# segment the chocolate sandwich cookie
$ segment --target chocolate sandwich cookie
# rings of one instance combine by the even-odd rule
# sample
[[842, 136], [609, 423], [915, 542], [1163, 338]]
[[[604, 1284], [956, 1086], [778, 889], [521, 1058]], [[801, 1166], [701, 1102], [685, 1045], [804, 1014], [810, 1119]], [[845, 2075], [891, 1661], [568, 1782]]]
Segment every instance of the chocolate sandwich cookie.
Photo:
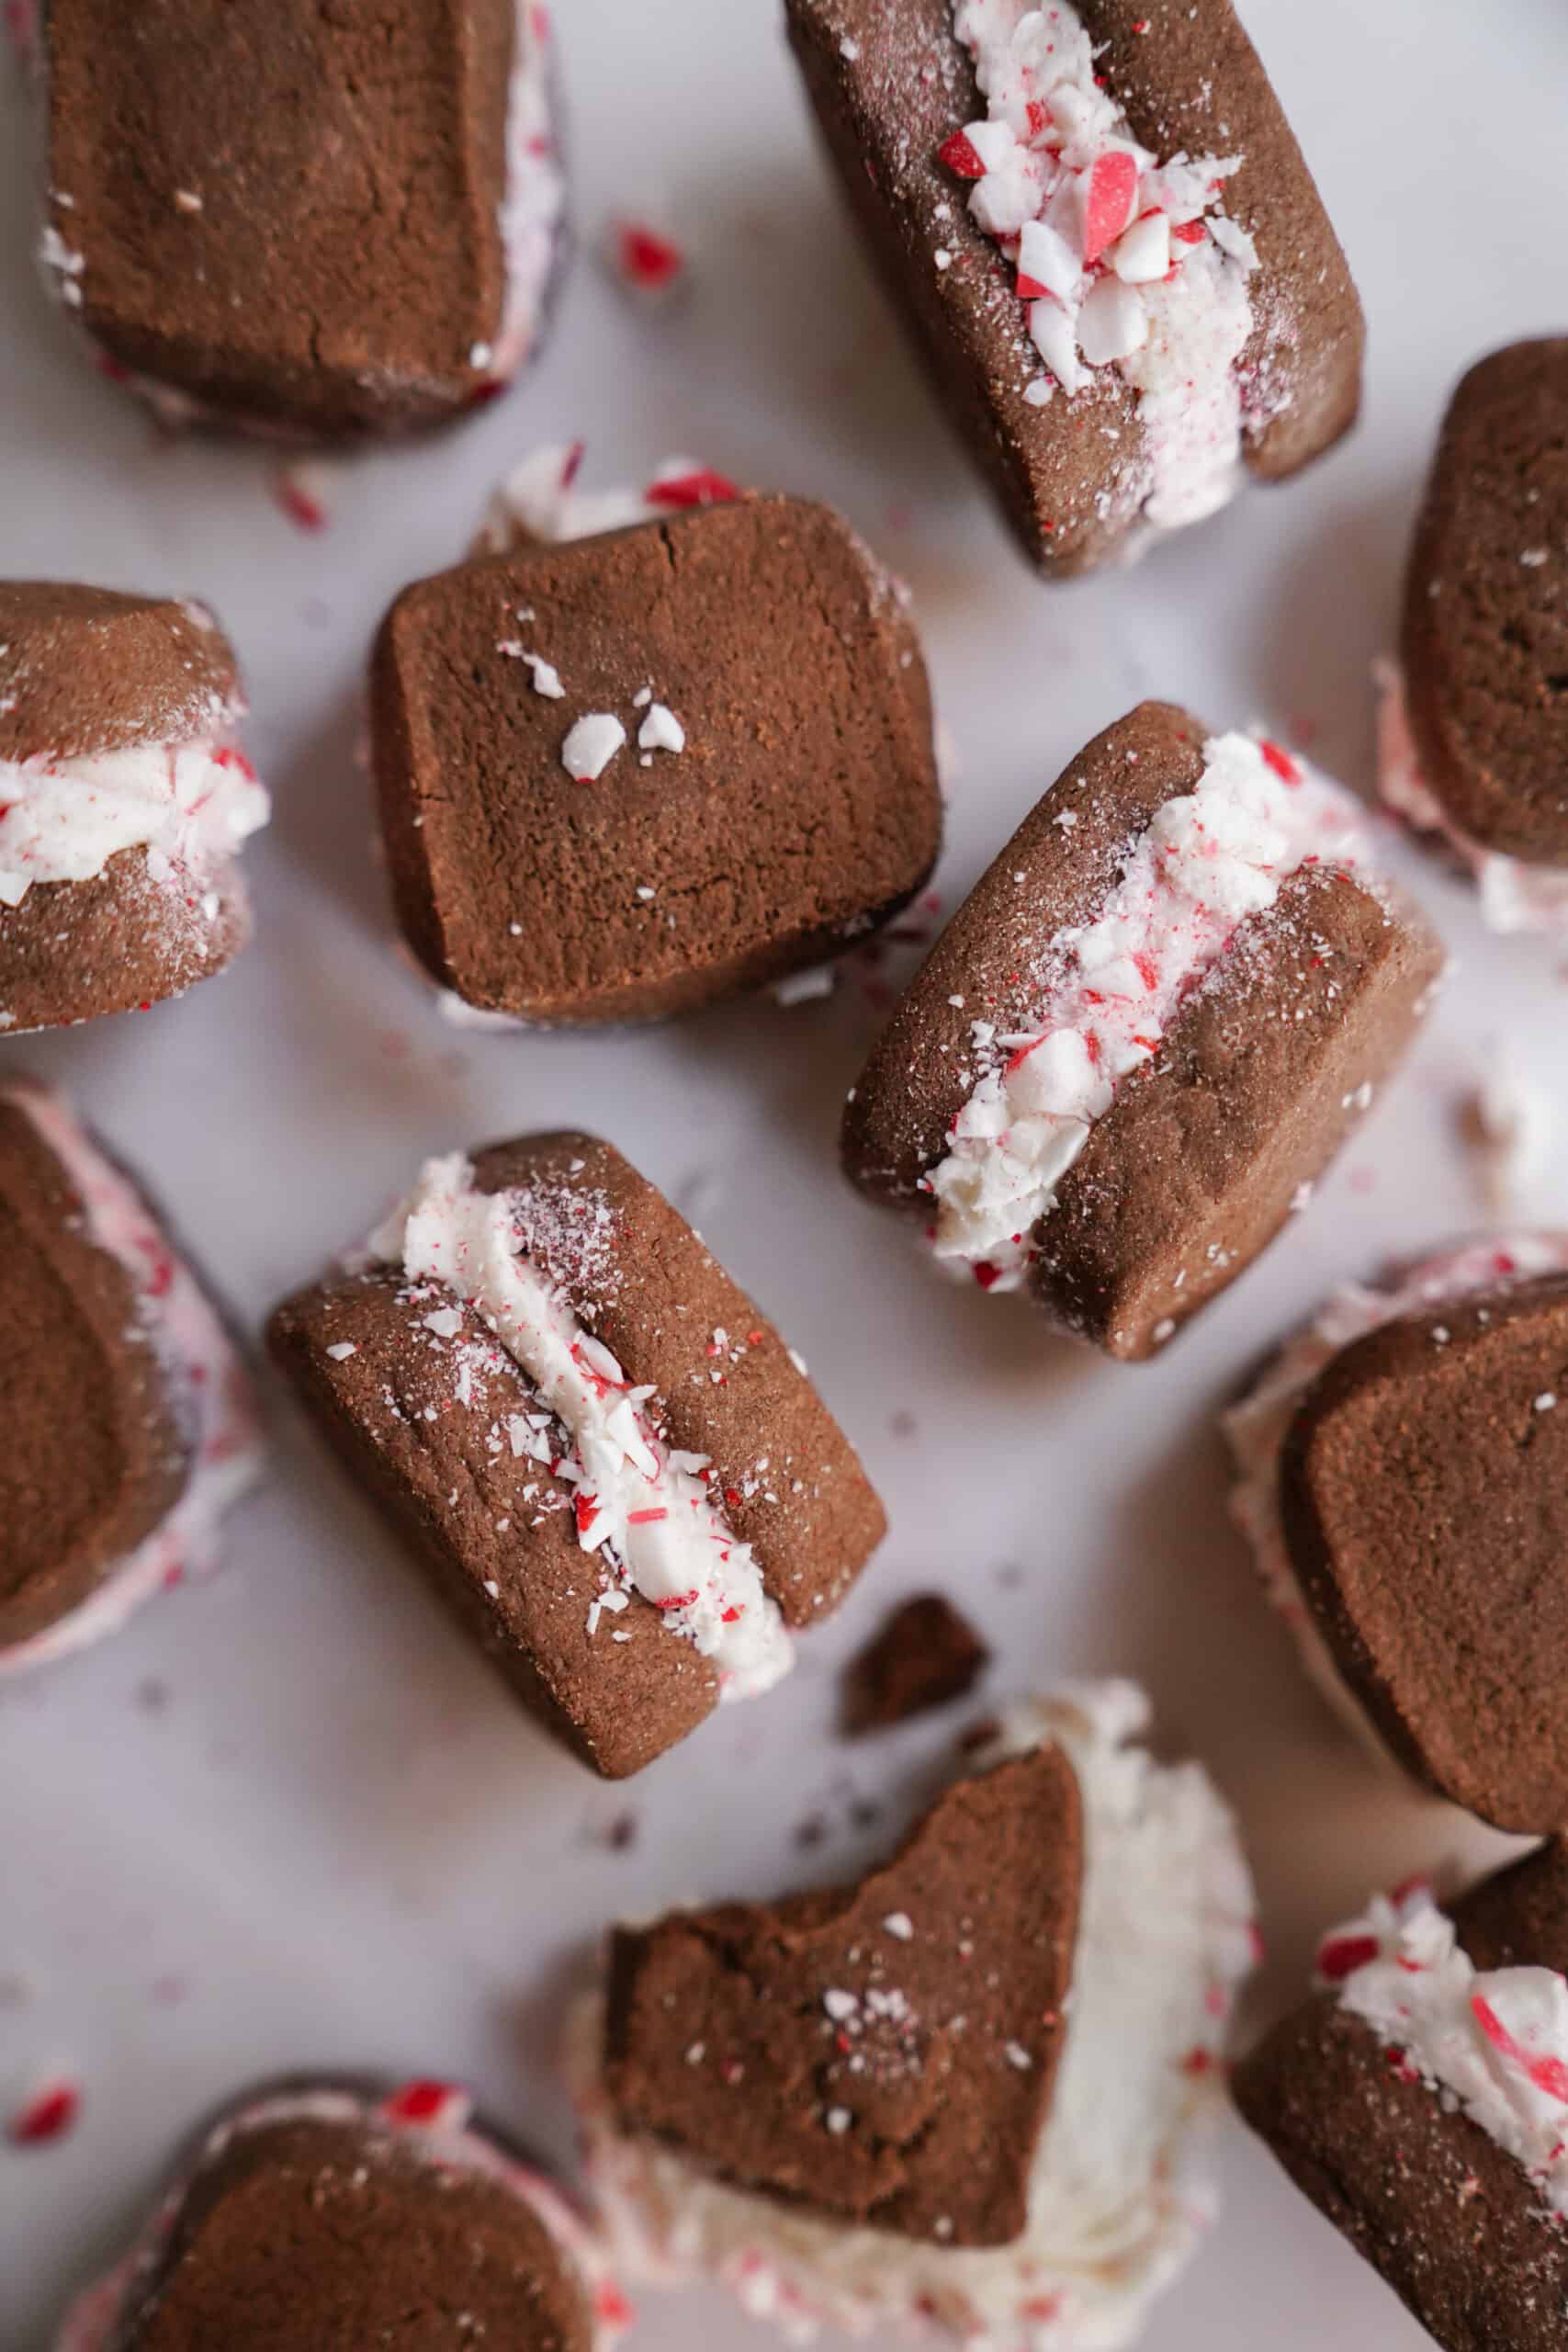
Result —
[[260, 1472], [260, 1437], [249, 1385], [215, 1310], [132, 1182], [51, 1093], [16, 1083], [0, 1091], [0, 1414], [7, 1437], [0, 1454], [0, 1675], [48, 1661], [114, 1631], [144, 1599], [215, 1564], [220, 1520]]
[[1385, 798], [1418, 829], [1438, 833], [1478, 880], [1485, 917], [1498, 930], [1539, 930], [1568, 922], [1568, 338], [1521, 343], [1495, 353], [1467, 373], [1450, 405], [1415, 537], [1405, 582], [1399, 664], [1382, 669], [1382, 786]]
[[901, 910], [927, 879], [940, 847], [941, 815], [926, 673], [900, 591], [828, 508], [779, 496], [669, 506], [648, 525], [467, 562], [403, 592], [381, 628], [372, 670], [373, 756], [397, 917], [424, 970], [468, 1008], [547, 1025], [648, 1020], [693, 1009], [813, 964]]
[[1013, 1707], [886, 1864], [857, 1883], [761, 1905], [725, 1904], [614, 1934], [605, 1997], [581, 2017], [572, 2058], [594, 2181], [623, 2263], [651, 2277], [709, 2275], [734, 2284], [752, 2312], [861, 2333], [920, 2318], [968, 2343], [1021, 2343], [1052, 2319], [1063, 2342], [1125, 2342], [1197, 2241], [1203, 2197], [1170, 2198], [1166, 2181], [1190, 2160], [1191, 2126], [1213, 2105], [1231, 1999], [1252, 1961], [1251, 1888], [1229, 1815], [1196, 1766], [1160, 1768], [1134, 1741], [1148, 1721], [1141, 1692], [1114, 1682]]
[[537, 1136], [427, 1163], [413, 1192], [371, 1241], [358, 1268], [288, 1300], [270, 1327], [274, 1352], [339, 1451], [407, 1533], [442, 1594], [543, 1724], [605, 1778], [635, 1773], [689, 1732], [720, 1702], [764, 1691], [793, 1664], [793, 1637], [835, 1608], [885, 1532], [885, 1517], [854, 1454], [792, 1352], [661, 1194], [604, 1142], [572, 1134]]
[[250, 938], [250, 906], [236, 860], [243, 840], [267, 821], [269, 801], [236, 740], [245, 706], [232, 651], [209, 612], [197, 603], [151, 599], [71, 583], [0, 582], [0, 1034], [75, 1023], [172, 998], [222, 969]]
[[359, 2086], [312, 2081], [253, 2094], [207, 2131], [125, 2261], [66, 2315], [56, 2352], [327, 2352], [327, 2348], [395, 2344], [408, 2352], [447, 2352], [453, 2343], [479, 2339], [513, 2352], [608, 2352], [631, 2315], [608, 2273], [595, 2235], [551, 2183], [471, 2119], [471, 2101], [456, 2086], [422, 2079], [378, 2098]]
[[1212, 739], [1188, 712], [1149, 702], [1095, 739], [1034, 808], [960, 910], [898, 1005], [850, 1099], [842, 1129], [846, 1172], [872, 1199], [920, 1218], [938, 1261], [991, 1291], [1027, 1290], [1055, 1325], [1127, 1360], [1146, 1358], [1249, 1265], [1305, 1197], [1404, 1051], [1443, 963], [1439, 947], [1412, 910], [1391, 900], [1370, 861], [1358, 803], [1270, 741], [1235, 733]]
[[1562, 2125], [1568, 2087], [1568, 1856], [1553, 1842], [1482, 1883], [1447, 1913], [1420, 1881], [1383, 1899], [1325, 1939], [1317, 1959], [1318, 1995], [1274, 2030], [1235, 2073], [1240, 2111], [1301, 2188], [1400, 2296], [1445, 2352], [1555, 2352], [1568, 2300], [1568, 2155]]
[[984, 0], [787, 0], [794, 48], [851, 206], [961, 436], [985, 471], [1027, 556], [1049, 574], [1070, 575], [1214, 512], [1249, 474], [1267, 482], [1288, 479], [1347, 432], [1358, 411], [1365, 325], [1348, 267], [1289, 125], [1228, 0], [1088, 0], [1029, 11]]
[[533, 352], [543, 330], [560, 240], [564, 189], [553, 124], [554, 65], [547, 9], [511, 0], [348, 0], [325, 10], [310, 0], [160, 0], [128, 9], [117, 0], [49, 0], [42, 49], [48, 210], [42, 254], [48, 278], [112, 373], [129, 380], [167, 423], [222, 423], [268, 434], [334, 440], [426, 428], [457, 417], [502, 389]]
[[1256, 1550], [1267, 1589], [1295, 1632], [1310, 1671], [1355, 1725], [1423, 1784], [1501, 1828], [1546, 1834], [1568, 1820], [1568, 1736], [1559, 1703], [1568, 1638], [1568, 1235], [1530, 1233], [1471, 1244], [1406, 1270], [1382, 1289], [1345, 1288], [1282, 1352], [1225, 1422], [1240, 1472], [1232, 1508]]

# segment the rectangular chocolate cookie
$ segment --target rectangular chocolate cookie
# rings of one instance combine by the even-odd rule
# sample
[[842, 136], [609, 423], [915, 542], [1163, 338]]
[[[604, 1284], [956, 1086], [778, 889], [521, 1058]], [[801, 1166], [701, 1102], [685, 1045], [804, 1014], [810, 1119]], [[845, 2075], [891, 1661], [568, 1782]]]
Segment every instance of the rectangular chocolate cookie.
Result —
[[512, 372], [530, 345], [547, 297], [560, 200], [549, 135], [546, 12], [502, 0], [50, 0], [45, 17], [49, 227], [44, 252], [59, 288], [101, 351], [175, 418], [226, 417], [247, 425], [328, 437], [429, 426], [459, 413]]
[[403, 592], [382, 625], [371, 673], [373, 757], [396, 911], [409, 943], [429, 975], [471, 1007], [543, 1024], [640, 1021], [687, 1010], [816, 962], [903, 907], [927, 878], [940, 846], [941, 816], [925, 667], [899, 592], [847, 526], [827, 507], [777, 496], [677, 512], [645, 526], [469, 561]]

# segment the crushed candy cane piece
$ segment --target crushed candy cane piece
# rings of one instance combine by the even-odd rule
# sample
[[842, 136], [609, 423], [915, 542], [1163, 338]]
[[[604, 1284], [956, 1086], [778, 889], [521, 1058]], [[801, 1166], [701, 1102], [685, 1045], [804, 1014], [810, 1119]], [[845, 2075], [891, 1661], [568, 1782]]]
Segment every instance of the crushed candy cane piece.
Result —
[[568, 774], [580, 783], [596, 782], [628, 740], [623, 723], [611, 713], [591, 713], [580, 719], [570, 729], [561, 745], [560, 761]]

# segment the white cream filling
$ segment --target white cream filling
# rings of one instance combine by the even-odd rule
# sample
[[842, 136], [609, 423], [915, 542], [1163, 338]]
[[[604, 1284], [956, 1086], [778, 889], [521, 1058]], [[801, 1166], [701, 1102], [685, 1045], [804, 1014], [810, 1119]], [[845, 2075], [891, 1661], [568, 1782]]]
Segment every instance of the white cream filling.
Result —
[[578, 486], [582, 444], [543, 445], [529, 453], [504, 479], [491, 498], [470, 553], [503, 553], [513, 547], [519, 533], [546, 543], [562, 543], [668, 517], [687, 505], [717, 503], [738, 494], [730, 484], [691, 459], [676, 456], [663, 460], [645, 487], [587, 491]]
[[175, 1393], [190, 1416], [191, 1464], [186, 1487], [173, 1510], [135, 1550], [114, 1566], [85, 1601], [42, 1632], [0, 1652], [0, 1677], [52, 1661], [118, 1630], [141, 1604], [172, 1584], [210, 1572], [218, 1563], [221, 1522], [233, 1505], [257, 1482], [265, 1461], [260, 1423], [247, 1376], [216, 1310], [189, 1269], [176, 1257], [136, 1187], [106, 1158], [60, 1099], [37, 1086], [8, 1089], [5, 1098], [23, 1110], [82, 1200], [87, 1238], [122, 1264], [136, 1292], [140, 1327], [151, 1338]]
[[507, 276], [507, 289], [498, 343], [484, 363], [498, 381], [509, 379], [528, 356], [536, 342], [553, 267], [566, 204], [566, 186], [556, 151], [548, 47], [553, 37], [547, 10], [534, 0], [519, 0], [514, 59], [509, 90], [506, 134], [506, 185], [499, 217]]
[[1415, 1266], [1385, 1290], [1348, 1283], [1337, 1290], [1314, 1319], [1285, 1344], [1245, 1398], [1222, 1415], [1222, 1427], [1237, 1472], [1228, 1502], [1232, 1519], [1251, 1547], [1266, 1595], [1291, 1629], [1308, 1676], [1333, 1709], [1387, 1770], [1404, 1776], [1340, 1672], [1301, 1589], [1284, 1532], [1280, 1493], [1281, 1455], [1289, 1431], [1310, 1389], [1330, 1363], [1352, 1343], [1391, 1321], [1522, 1278], [1568, 1269], [1568, 1233], [1511, 1233], [1434, 1256]]
[[206, 741], [167, 744], [147, 744], [75, 759], [39, 755], [19, 762], [0, 760], [0, 907], [18, 905], [34, 883], [86, 880], [101, 874], [114, 854], [141, 846], [154, 882], [188, 875], [199, 886], [239, 853], [243, 842], [269, 820], [270, 798], [242, 753], [225, 741]]
[[[1232, 732], [1204, 745], [1204, 774], [1192, 792], [1165, 802], [1130, 847], [1117, 883], [1093, 922], [1057, 933], [1042, 958], [1025, 1028], [1001, 1033], [987, 1019], [972, 1024], [974, 1064], [985, 1071], [950, 1130], [948, 1151], [923, 1182], [935, 1204], [934, 1254], [971, 1269], [987, 1287], [1015, 1291], [1026, 1283], [1036, 1227], [1055, 1206], [1056, 1190], [1125, 1078], [1151, 1059], [1188, 995], [1224, 955], [1238, 923], [1272, 907], [1285, 880], [1308, 862], [1351, 865], [1364, 855], [1361, 811], [1343, 789], [1251, 736]], [[1066, 794], [1062, 824], [1078, 821]]]
[[459, 1154], [427, 1161], [414, 1192], [369, 1242], [373, 1258], [400, 1266], [412, 1283], [435, 1282], [475, 1308], [565, 1429], [573, 1446], [578, 1539], [585, 1552], [609, 1555], [606, 1579], [625, 1578], [716, 1667], [726, 1701], [756, 1695], [774, 1685], [794, 1664], [793, 1645], [750, 1544], [739, 1543], [710, 1497], [708, 1457], [668, 1447], [643, 1409], [655, 1396], [652, 1388], [634, 1386], [611, 1351], [578, 1320], [563, 1295], [525, 1257], [513, 1196], [475, 1191], [472, 1165]]
[[[473, 2100], [455, 2086], [421, 2084], [408, 2088], [419, 2094], [420, 2120], [400, 2112], [407, 2090], [374, 2104], [344, 2091], [325, 2089], [258, 2099], [227, 2118], [211, 2132], [192, 2171], [218, 2159], [235, 2139], [266, 2129], [302, 2121], [391, 2132], [404, 2149], [416, 2153], [445, 2178], [468, 2174], [498, 2183], [532, 2209], [582, 2279], [593, 2306], [595, 2352], [607, 2352], [631, 2316], [608, 2274], [600, 2240], [548, 2180], [506, 2154], [496, 2143], [468, 2127]], [[131, 2296], [162, 2258], [179, 2219], [188, 2177], [165, 2197], [141, 2237], [113, 2272], [82, 2295], [66, 2313], [54, 2352], [109, 2352]], [[439, 2101], [427, 2102], [425, 2095], [440, 2092]]]
[[1438, 834], [1477, 882], [1483, 922], [1498, 933], [1536, 933], [1568, 927], [1568, 868], [1535, 865], [1486, 848], [1464, 831], [1449, 813], [1425, 776], [1410, 727], [1403, 671], [1397, 662], [1383, 658], [1373, 666], [1378, 694], [1379, 792], [1386, 804], [1416, 831]]
[[1226, 503], [1240, 482], [1244, 407], [1238, 366], [1254, 328], [1247, 282], [1258, 262], [1252, 238], [1219, 207], [1224, 185], [1241, 159], [1157, 157], [1133, 141], [1122, 111], [1097, 78], [1095, 50], [1076, 11], [1061, 0], [1041, 7], [1024, 0], [954, 0], [954, 32], [973, 58], [988, 118], [964, 130], [974, 164], [984, 165], [969, 198], [970, 212], [1017, 266], [1032, 339], [1055, 384], [1069, 400], [1101, 367], [1115, 367], [1137, 393], [1145, 471], [1139, 503], [1153, 528], [1174, 528], [1201, 520]]
[[1086, 1879], [1066, 2032], [1050, 2116], [1036, 2150], [1025, 2233], [1011, 2246], [951, 2249], [831, 2221], [715, 2181], [667, 2147], [620, 2133], [598, 2074], [599, 2015], [590, 2007], [580, 2017], [571, 2065], [587, 2130], [590, 2167], [617, 2255], [630, 2271], [671, 2279], [716, 2276], [752, 2314], [771, 2318], [798, 2342], [828, 2324], [856, 2335], [929, 2319], [974, 2352], [1101, 2352], [1134, 2338], [1154, 2300], [1189, 2259], [1217, 2202], [1208, 2170], [1192, 2160], [1193, 2126], [1222, 2105], [1222, 2050], [1234, 1996], [1256, 1959], [1253, 1889], [1231, 1815], [1199, 1766], [1162, 1767], [1133, 1742], [1148, 1723], [1148, 1702], [1132, 1684], [1081, 1685], [1011, 1709], [975, 1770], [1055, 1738], [1066, 1749], [1077, 1775], [1085, 1811]]
[[1319, 1951], [1319, 1983], [1332, 1986], [1342, 2008], [1361, 2019], [1450, 2109], [1460, 2109], [1522, 2167], [1540, 2194], [1544, 2214], [1568, 2220], [1568, 1980], [1552, 1970], [1530, 1965], [1480, 1972], [1459, 1946], [1453, 1923], [1438, 1906], [1425, 1883], [1393, 1897], [1375, 1897], [1365, 1914], [1336, 1929]]

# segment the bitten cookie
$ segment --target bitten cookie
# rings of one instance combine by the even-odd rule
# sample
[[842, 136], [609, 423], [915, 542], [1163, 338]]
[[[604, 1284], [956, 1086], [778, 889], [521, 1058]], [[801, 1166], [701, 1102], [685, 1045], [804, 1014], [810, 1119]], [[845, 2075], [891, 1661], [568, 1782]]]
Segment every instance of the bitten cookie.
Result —
[[1235, 2074], [1240, 2110], [1299, 2187], [1396, 2291], [1445, 2352], [1556, 2352], [1568, 2303], [1568, 2154], [1562, 2129], [1568, 2075], [1568, 1859], [1554, 1842], [1479, 1884], [1446, 1915], [1421, 1881], [1382, 1899], [1326, 1939], [1318, 1954], [1318, 1996], [1271, 2032]]
[[55, 1096], [29, 1084], [0, 1088], [0, 1420], [7, 1433], [0, 1455], [0, 1676], [52, 1659], [114, 1631], [152, 1594], [215, 1565], [222, 1517], [260, 1475], [262, 1442], [250, 1385], [217, 1313], [135, 1186]]
[[1347, 432], [1359, 406], [1364, 322], [1346, 263], [1289, 126], [1228, 0], [1090, 0], [1034, 9], [1019, 0], [787, 0], [794, 47], [852, 208], [964, 443], [985, 470], [1024, 550], [1047, 573], [1073, 574], [1215, 511], [1246, 478], [1288, 479]]
[[619, 2257], [633, 2274], [716, 2277], [796, 2334], [816, 2322], [859, 2333], [921, 2320], [968, 2344], [1073, 2343], [1123, 2344], [1195, 2246], [1212, 2203], [1191, 2145], [1194, 2124], [1214, 2107], [1229, 2007], [1253, 1959], [1252, 1891], [1230, 1816], [1198, 1767], [1160, 1768], [1133, 1741], [1147, 1724], [1147, 1703], [1131, 1685], [1112, 1682], [1014, 1707], [887, 1864], [858, 1883], [759, 1905], [728, 1905], [615, 1933], [605, 2002], [584, 2008], [572, 2054], [592, 2176]]
[[606, 2268], [596, 2236], [551, 2183], [470, 2120], [471, 2101], [454, 2086], [422, 2079], [378, 2098], [360, 2087], [314, 2081], [253, 2094], [208, 2131], [122, 2264], [68, 2312], [56, 2346], [63, 2352], [309, 2352], [395, 2344], [400, 2352], [448, 2352], [457, 2342], [482, 2341], [512, 2352], [609, 2352], [631, 2316]]
[[274, 1352], [339, 1451], [410, 1536], [437, 1588], [544, 1725], [605, 1778], [635, 1773], [690, 1731], [720, 1702], [765, 1691], [793, 1665], [793, 1637], [837, 1606], [886, 1530], [882, 1507], [798, 1361], [667, 1201], [605, 1142], [572, 1134], [537, 1136], [427, 1163], [412, 1193], [370, 1242], [358, 1270], [301, 1293], [280, 1307], [270, 1329]]
[[686, 1011], [812, 965], [901, 910], [927, 879], [940, 848], [941, 815], [926, 671], [899, 590], [829, 508], [777, 496], [713, 503], [710, 476], [688, 497], [680, 482], [649, 485], [660, 518], [641, 526], [539, 546], [537, 503], [513, 553], [476, 560], [404, 591], [382, 625], [371, 673], [373, 757], [396, 911], [408, 943], [429, 975], [468, 1007], [545, 1025], [647, 1020]]
[[1477, 364], [1461, 383], [1447, 414], [1407, 568], [1399, 664], [1381, 664], [1381, 783], [1385, 799], [1417, 829], [1438, 833], [1477, 880], [1485, 919], [1498, 931], [1536, 931], [1568, 923], [1568, 338], [1513, 345]]
[[543, 330], [561, 232], [564, 189], [552, 118], [553, 67], [547, 10], [512, 0], [346, 0], [326, 10], [310, 0], [160, 0], [128, 9], [118, 0], [49, 0], [42, 40], [48, 211], [41, 254], [51, 288], [86, 331], [107, 372], [130, 382], [169, 424], [220, 423], [273, 435], [335, 440], [431, 426], [456, 417], [502, 388], [535, 350]]
[[1237, 733], [1212, 739], [1188, 712], [1150, 702], [1104, 732], [1072, 763], [983, 876], [905, 994], [851, 1096], [842, 1128], [846, 1172], [873, 1199], [921, 1218], [938, 1261], [996, 1291], [1027, 1290], [1056, 1325], [1124, 1359], [1146, 1358], [1250, 1264], [1297, 1207], [1401, 1057], [1443, 963], [1438, 945], [1412, 910], [1391, 901], [1369, 859], [1358, 803], [1272, 743]]
[[1568, 1736], [1560, 1702], [1568, 1653], [1568, 1234], [1527, 1234], [1469, 1245], [1404, 1272], [1386, 1289], [1346, 1288], [1294, 1339], [1225, 1422], [1239, 1473], [1232, 1510], [1255, 1548], [1267, 1590], [1296, 1633], [1309, 1671], [1357, 1728], [1427, 1786], [1501, 1828], [1548, 1834], [1568, 1820]]
[[245, 707], [232, 651], [210, 614], [195, 603], [149, 599], [81, 585], [0, 582], [0, 1033], [37, 1029], [148, 1006], [221, 970], [250, 938], [250, 906], [236, 860], [243, 841], [268, 820], [269, 800], [235, 739]]

